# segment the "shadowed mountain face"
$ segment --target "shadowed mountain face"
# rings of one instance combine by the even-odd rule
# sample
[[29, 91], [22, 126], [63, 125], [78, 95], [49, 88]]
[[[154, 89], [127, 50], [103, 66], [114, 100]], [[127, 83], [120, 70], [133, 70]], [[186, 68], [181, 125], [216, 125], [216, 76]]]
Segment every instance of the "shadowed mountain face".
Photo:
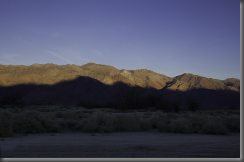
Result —
[[17, 66], [11, 65], [0, 65], [0, 98], [9, 93], [17, 91], [23, 93], [23, 99], [30, 102], [35, 101], [59, 103], [76, 103], [81, 99], [101, 102], [113, 99], [113, 95], [119, 90], [119, 84], [123, 84], [133, 86], [137, 86], [144, 90], [144, 95], [156, 92], [161, 94], [170, 99], [175, 99], [179, 98], [184, 101], [188, 98], [196, 98], [206, 105], [219, 106], [223, 106], [227, 104], [224, 100], [228, 100], [228, 104], [234, 103], [240, 105], [240, 79], [230, 78], [223, 80], [219, 80], [186, 73], [172, 78], [146, 69], [132, 70], [119, 70], [111, 66], [92, 63], [89, 63], [81, 66], [75, 65], [61, 65], [63, 66], [52, 64], [35, 64], [28, 66], [21, 65]]

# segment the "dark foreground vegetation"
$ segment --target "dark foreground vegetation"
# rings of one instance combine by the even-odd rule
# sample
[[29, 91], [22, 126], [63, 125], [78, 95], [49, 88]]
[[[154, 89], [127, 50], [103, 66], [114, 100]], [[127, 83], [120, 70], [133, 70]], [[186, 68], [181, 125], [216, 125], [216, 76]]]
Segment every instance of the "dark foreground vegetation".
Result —
[[99, 103], [82, 100], [75, 105], [57, 105], [50, 103], [45, 105], [37, 102], [27, 104], [22, 99], [21, 94], [15, 93], [7, 95], [0, 100], [0, 137], [8, 137], [18, 133], [22, 134], [37, 133], [50, 133], [61, 132], [68, 129], [73, 131], [90, 132], [98, 132], [103, 133], [127, 131], [148, 131], [152, 129], [158, 129], [159, 132], [184, 133], [222, 134], [226, 135], [232, 132], [240, 133], [240, 110], [233, 105], [228, 106], [231, 109], [219, 110], [207, 110], [199, 109], [200, 103], [194, 99], [190, 99], [185, 103], [184, 108], [181, 100], [169, 100], [158, 94], [152, 94], [145, 96], [141, 96], [141, 92], [135, 89], [123, 89], [118, 93], [116, 94], [113, 102]]
[[18, 133], [22, 134], [49, 133], [61, 132], [68, 129], [73, 131], [88, 132], [92, 133], [97, 132], [103, 133], [127, 131], [129, 132], [138, 131], [148, 131], [152, 129], [157, 129], [161, 132], [182, 133], [192, 133], [215, 134], [221, 134], [226, 135], [232, 132], [240, 133], [240, 115], [238, 110], [207, 110], [205, 111], [201, 110], [193, 111], [165, 112], [161, 110], [154, 112], [149, 111], [138, 113], [138, 111], [146, 111], [144, 110], [132, 110], [122, 111], [118, 109], [104, 108], [88, 109], [76, 106], [54, 105], [44, 105], [40, 106], [36, 105], [31, 105], [21, 109], [17, 106], [6, 105], [0, 109], [0, 137], [8, 137]]

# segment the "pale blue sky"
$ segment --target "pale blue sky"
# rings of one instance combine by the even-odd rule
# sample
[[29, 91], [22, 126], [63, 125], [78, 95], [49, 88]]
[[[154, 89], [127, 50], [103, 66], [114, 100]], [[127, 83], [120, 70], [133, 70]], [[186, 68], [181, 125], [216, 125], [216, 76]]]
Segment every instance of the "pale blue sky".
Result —
[[147, 69], [172, 77], [186, 73], [190, 73], [216, 79], [236, 78], [240, 79], [240, 0], [0, 0], [0, 64], [7, 65], [30, 65], [36, 63], [42, 64], [51, 63], [61, 65], [71, 64], [82, 65], [91, 62], [113, 66], [118, 69], [126, 69], [130, 70], [141, 69]]

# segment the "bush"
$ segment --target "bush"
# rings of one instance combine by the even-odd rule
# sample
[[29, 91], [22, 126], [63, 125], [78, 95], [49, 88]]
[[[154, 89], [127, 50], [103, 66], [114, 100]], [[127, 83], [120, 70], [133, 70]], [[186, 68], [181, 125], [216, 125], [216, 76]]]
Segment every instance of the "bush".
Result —
[[189, 99], [187, 102], [188, 110], [193, 111], [195, 111], [199, 109], [200, 104], [201, 103], [194, 99]]
[[98, 128], [98, 132], [103, 133], [108, 133], [116, 131], [115, 130], [115, 125], [114, 127], [113, 122], [109, 122], [109, 121], [105, 123], [102, 123]]
[[74, 129], [75, 127], [79, 122], [76, 120], [74, 120], [70, 119], [66, 121], [66, 123], [69, 129]]
[[62, 109], [69, 109], [71, 108], [67, 105], [60, 105], [59, 108]]
[[13, 136], [12, 123], [11, 119], [10, 118], [10, 114], [6, 112], [4, 113], [5, 112], [1, 112], [0, 117], [0, 137], [9, 137]]
[[33, 118], [26, 118], [24, 119], [18, 119], [14, 121], [14, 124], [13, 129], [14, 133], [23, 133], [27, 134], [32, 133], [32, 134], [44, 132], [44, 130], [40, 122], [39, 122]]
[[64, 112], [59, 111], [58, 110], [55, 114], [57, 118], [64, 118]]
[[85, 109], [80, 111], [83, 113], [87, 113], [92, 114], [96, 111], [94, 110], [89, 110]]
[[24, 111], [22, 110], [17, 108], [13, 108], [9, 110], [11, 113], [19, 113]]
[[173, 119], [176, 119], [180, 116], [175, 113], [170, 112], [166, 114], [166, 117], [168, 121], [169, 121]]
[[75, 113], [77, 114], [79, 118], [86, 118], [86, 115], [81, 111]]
[[97, 127], [96, 123], [92, 123], [88, 122], [88, 123], [84, 125], [82, 131], [91, 133], [99, 131], [97, 129]]
[[207, 118], [196, 114], [192, 114], [188, 116], [188, 119], [191, 121], [193, 129], [193, 133], [199, 133], [199, 132], [202, 128], [205, 123], [206, 123], [206, 119], [204, 118]]
[[61, 129], [64, 129], [66, 126], [66, 121], [58, 121], [58, 124]]
[[70, 120], [68, 119], [75, 120], [79, 120], [79, 115], [77, 113], [73, 112], [67, 112], [63, 114], [64, 121], [65, 120]]
[[170, 122], [170, 124], [168, 126], [168, 131], [174, 133], [191, 133], [192, 131], [192, 126], [191, 122], [187, 119], [183, 118], [178, 118], [180, 119], [176, 119]]
[[159, 117], [161, 116], [155, 116], [151, 118], [152, 128], [157, 128], [157, 126], [159, 122], [163, 122], [166, 123], [167, 121], [167, 119], [165, 118]]
[[85, 132], [99, 132], [101, 133], [106, 132], [104, 133], [110, 132], [114, 132], [115, 130], [115, 121], [114, 123], [115, 118], [99, 110], [87, 118], [83, 120], [83, 122], [78, 124], [75, 128], [75, 129], [84, 131]]
[[223, 122], [231, 132], [241, 133], [240, 132], [240, 117], [238, 116], [231, 116], [229, 117], [225, 117], [227, 118], [223, 119]]
[[74, 129], [79, 131], [83, 131], [84, 123], [85, 119], [81, 119], [75, 126]]
[[146, 119], [147, 120], [143, 120], [140, 122], [141, 128], [143, 131], [148, 131], [152, 128], [152, 124], [150, 120]]
[[94, 112], [96, 113], [92, 114], [91, 118], [94, 118], [95, 119], [98, 126], [98, 132], [104, 133], [103, 132], [107, 133], [110, 132], [114, 132], [115, 130], [115, 118], [112, 116], [105, 113], [101, 111], [97, 111], [99, 112]]
[[31, 112], [26, 112], [16, 115], [13, 124], [13, 129], [14, 133], [35, 133], [58, 132], [60, 131], [60, 127], [57, 125], [56, 121], [44, 117], [37, 111], [29, 111]]
[[161, 132], [167, 132], [168, 128], [167, 124], [164, 122], [161, 121], [157, 123], [157, 129]]
[[148, 117], [152, 116], [152, 112], [145, 112], [143, 115], [144, 118], [150, 118]]
[[104, 123], [109, 119], [109, 115], [108, 115], [100, 110], [99, 110], [95, 112], [89, 117], [92, 118], [98, 123]]
[[127, 115], [121, 114], [123, 115], [116, 115], [115, 121], [116, 131], [140, 131], [140, 122], [137, 120], [131, 115]]
[[[7, 118], [8, 119], [10, 119], [12, 115], [8, 110], [0, 110], [0, 115], [1, 115]], [[11, 110], [10, 109], [10, 111], [11, 111]]]
[[207, 121], [206, 122], [203, 126], [201, 130], [201, 133], [208, 134], [216, 134], [214, 135], [222, 134], [224, 135], [229, 134], [229, 131], [227, 127], [222, 123], [218, 121], [213, 119], [214, 118], [209, 118], [205, 120]]
[[46, 120], [42, 120], [41, 123], [41, 124], [44, 129], [43, 133], [44, 132], [50, 133], [55, 132], [60, 132], [61, 130], [61, 129], [55, 120], [49, 119], [44, 119]]

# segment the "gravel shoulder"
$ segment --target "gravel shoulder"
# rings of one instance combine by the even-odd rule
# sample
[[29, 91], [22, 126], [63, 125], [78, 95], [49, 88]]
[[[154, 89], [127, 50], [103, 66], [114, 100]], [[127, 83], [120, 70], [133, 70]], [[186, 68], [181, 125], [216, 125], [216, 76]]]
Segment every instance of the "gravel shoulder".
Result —
[[86, 133], [66, 131], [59, 133], [48, 133], [24, 135], [16, 135], [12, 137], [1, 138], [1, 150], [2, 158], [240, 158], [240, 133], [232, 133], [229, 135], [218, 135], [196, 134], [185, 134], [163, 133], [158, 132], [155, 128], [150, 131], [140, 132], [127, 132], [105, 133]]

